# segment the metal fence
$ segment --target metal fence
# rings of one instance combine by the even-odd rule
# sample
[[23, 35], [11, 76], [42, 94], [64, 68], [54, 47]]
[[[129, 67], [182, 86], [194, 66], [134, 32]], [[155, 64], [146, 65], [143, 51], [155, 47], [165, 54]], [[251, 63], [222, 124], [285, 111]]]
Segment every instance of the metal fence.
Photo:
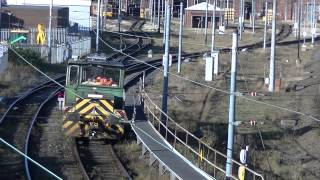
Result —
[[0, 73], [3, 73], [7, 67], [8, 61], [8, 49], [7, 47], [0, 44]]
[[[143, 92], [145, 112], [147, 113], [148, 120], [152, 123], [159, 133], [182, 155], [187, 159], [204, 171], [212, 176], [217, 179], [224, 179], [226, 173], [225, 168], [225, 164], [227, 159], [226, 155], [211, 147], [206, 143], [199, 138], [194, 135], [177, 123], [170, 117], [163, 113], [160, 107], [159, 107], [154, 103], [146, 92]], [[233, 170], [231, 178], [232, 179], [238, 180], [238, 170], [240, 167], [245, 169], [247, 179], [260, 180], [264, 180], [264, 177], [260, 174], [238, 162], [232, 159], [232, 168]]]
[[[51, 47], [51, 63], [53, 64], [58, 63], [62, 63], [69, 59], [73, 57], [80, 57], [90, 53], [91, 49], [91, 40], [90, 36], [85, 38], [80, 39], [73, 41], [69, 43], [65, 43], [57, 44]], [[46, 60], [47, 62], [48, 60], [49, 50], [49, 46], [32, 45], [28, 45], [18, 44], [17, 47], [25, 49], [29, 48], [40, 54], [41, 58]]]
[[[52, 45], [60, 44], [64, 43], [71, 42], [78, 40], [79, 38], [86, 37], [90, 37], [90, 29], [85, 27], [71, 27], [69, 28], [56, 28], [52, 29], [51, 33], [52, 41]], [[29, 28], [27, 29], [23, 29], [30, 31], [26, 34], [27, 38], [26, 36], [27, 39], [25, 44], [33, 45], [37, 45], [36, 39], [38, 33], [36, 28]], [[11, 36], [15, 34], [10, 32], [14, 29], [1, 29], [0, 32], [0, 41], [9, 41], [11, 37]], [[46, 36], [46, 44], [44, 45], [48, 45], [48, 36]], [[48, 30], [46, 29], [44, 34], [48, 35]]]
[[[90, 29], [85, 27], [77, 26], [67, 28], [56, 28], [52, 29], [52, 36], [51, 59], [50, 63], [61, 63], [73, 57], [80, 57], [87, 54], [91, 52], [91, 42]], [[38, 45], [36, 41], [37, 35], [37, 28], [30, 28], [26, 29], [28, 33], [24, 34], [28, 40], [22, 43], [16, 43], [15, 46], [19, 48], [28, 48], [33, 50], [39, 53], [41, 57], [49, 63], [49, 59], [48, 37], [46, 37], [45, 45]], [[19, 33], [11, 33], [12, 29], [0, 29], [0, 41], [4, 42], [6, 41], [10, 41], [15, 35], [19, 35]], [[48, 35], [48, 30], [45, 30], [45, 34]]]

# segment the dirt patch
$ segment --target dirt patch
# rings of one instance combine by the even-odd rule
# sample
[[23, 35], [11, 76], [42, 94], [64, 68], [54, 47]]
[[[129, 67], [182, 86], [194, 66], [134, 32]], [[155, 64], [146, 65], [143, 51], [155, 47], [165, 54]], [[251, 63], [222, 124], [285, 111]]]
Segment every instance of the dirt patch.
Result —
[[[249, 144], [251, 148], [250, 159], [251, 167], [264, 173], [268, 179], [319, 179], [319, 153], [315, 153], [319, 148], [314, 141], [319, 138], [319, 124], [306, 116], [267, 106], [237, 97], [236, 106], [236, 120], [244, 123], [236, 128], [235, 148], [234, 152], [238, 154], [241, 144]], [[319, 110], [319, 77], [315, 70], [319, 64], [313, 55], [317, 52], [316, 48], [301, 52], [302, 64], [296, 64], [296, 45], [285, 47], [277, 47], [276, 66], [276, 79], [282, 78], [280, 92], [273, 94], [269, 94], [263, 80], [269, 73], [269, 48], [266, 52], [261, 49], [248, 52], [239, 52], [237, 91], [242, 92], [243, 95], [256, 100], [288, 108], [295, 111], [303, 112], [319, 117]], [[213, 90], [170, 76], [169, 81], [169, 115], [179, 123], [193, 132], [203, 131], [204, 137], [214, 145], [218, 149], [225, 153], [226, 139], [226, 127], [228, 119], [228, 108], [229, 98], [228, 94]], [[182, 76], [228, 92], [230, 80], [228, 73], [222, 78], [217, 79], [213, 82], [204, 82], [204, 62], [201, 58], [192, 62], [183, 64], [182, 71]], [[149, 85], [146, 89], [157, 103], [161, 104], [162, 73], [158, 72], [153, 83]], [[230, 64], [230, 55], [225, 54], [220, 56], [221, 67], [220, 72], [227, 70]], [[295, 124], [289, 128], [281, 128], [281, 120], [295, 120]], [[256, 120], [262, 133], [263, 146], [257, 126], [250, 126], [250, 120]], [[261, 96], [251, 97], [249, 92], [257, 92]], [[300, 90], [285, 91], [298, 86], [303, 86]], [[176, 73], [176, 65], [170, 67], [170, 72]], [[226, 125], [220, 128], [216, 128], [222, 124]], [[309, 78], [300, 78], [307, 75]], [[211, 130], [215, 131], [213, 136]]]

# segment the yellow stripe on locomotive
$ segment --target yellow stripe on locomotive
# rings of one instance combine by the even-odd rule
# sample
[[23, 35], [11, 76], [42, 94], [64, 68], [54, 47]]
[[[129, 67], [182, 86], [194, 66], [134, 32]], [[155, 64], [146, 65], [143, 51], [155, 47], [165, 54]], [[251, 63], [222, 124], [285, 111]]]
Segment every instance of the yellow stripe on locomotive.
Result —
[[69, 61], [67, 69], [66, 87], [69, 91], [65, 91], [65, 107], [67, 108], [62, 127], [63, 131], [67, 136], [105, 138], [117, 138], [123, 135], [124, 133], [123, 121], [128, 121], [124, 109], [124, 98], [125, 100], [124, 85], [125, 67], [121, 62], [113, 61], [106, 61], [105, 56], [100, 56], [96, 54], [87, 56], [83, 59], [76, 61]]
[[104, 99], [81, 99], [76, 102], [75, 106], [68, 109], [63, 123], [63, 129], [64, 133], [68, 136], [73, 136], [77, 137], [82, 136], [86, 137], [90, 136], [90, 130], [96, 128], [100, 128], [100, 129], [110, 133], [114, 136], [121, 136], [125, 133], [122, 125], [120, 125], [122, 121], [128, 120], [124, 111], [125, 110], [115, 110], [114, 107], [113, 101], [108, 100]]

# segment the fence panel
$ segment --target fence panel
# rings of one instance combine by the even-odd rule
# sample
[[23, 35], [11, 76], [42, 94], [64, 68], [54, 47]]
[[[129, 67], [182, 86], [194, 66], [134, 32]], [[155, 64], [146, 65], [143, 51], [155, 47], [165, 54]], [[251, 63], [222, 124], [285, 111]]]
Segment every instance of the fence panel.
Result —
[[0, 45], [0, 73], [3, 73], [7, 67], [8, 63], [8, 51], [7, 47]]

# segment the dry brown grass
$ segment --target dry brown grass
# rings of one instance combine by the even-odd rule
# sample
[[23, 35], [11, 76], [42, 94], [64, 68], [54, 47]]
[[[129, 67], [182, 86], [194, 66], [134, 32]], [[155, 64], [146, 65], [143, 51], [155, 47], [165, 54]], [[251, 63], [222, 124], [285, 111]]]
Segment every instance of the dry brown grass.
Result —
[[[235, 143], [236, 149], [243, 143], [241, 139], [246, 135], [253, 136], [253, 140], [249, 140], [251, 147], [259, 147], [251, 152], [254, 152], [252, 164], [256, 167], [270, 172], [268, 160], [272, 168], [269, 179], [273, 179], [279, 177], [293, 179], [299, 179], [304, 178], [311, 179], [319, 175], [318, 163], [316, 159], [309, 156], [305, 157], [306, 150], [301, 148], [295, 141], [295, 137], [299, 137], [299, 134], [291, 133], [280, 127], [280, 120], [288, 118], [298, 119], [297, 129], [310, 126], [313, 127], [317, 125], [305, 116], [298, 116], [294, 113], [292, 113], [239, 98], [237, 98], [236, 113], [236, 120], [246, 122], [253, 120], [258, 121], [267, 150], [263, 152], [257, 128], [250, 126], [240, 126], [236, 128], [237, 136]], [[202, 121], [211, 125], [208, 126], [215, 126], [218, 124], [226, 124], [228, 120], [228, 113], [229, 95], [214, 91], [208, 96], [209, 92], [208, 88], [202, 87], [171, 76], [169, 78], [169, 115], [179, 123], [188, 129], [193, 132], [198, 128], [206, 128], [200, 125]], [[317, 50], [317, 48], [301, 51], [302, 65], [296, 65], [296, 45], [284, 47], [277, 47], [276, 66], [276, 77], [280, 78], [280, 70], [283, 78], [281, 93], [277, 93], [272, 96], [251, 97], [251, 98], [268, 103], [303, 112], [309, 112], [314, 115], [319, 115], [318, 107], [313, 103], [315, 96], [308, 96], [308, 94], [317, 94], [314, 90], [286, 93], [285, 92], [286, 87], [291, 87], [295, 84], [304, 84], [303, 81], [292, 81], [291, 78], [304, 76], [308, 77], [307, 71], [311, 71], [310, 63], [314, 62], [313, 57]], [[250, 52], [239, 52], [239, 58], [238, 75], [239, 79], [237, 86], [238, 91], [243, 92], [248, 92], [255, 91], [267, 93], [263, 83], [264, 74], [268, 78], [269, 68], [269, 49], [265, 52], [261, 49]], [[229, 79], [219, 79], [220, 83], [214, 84], [214, 82], [204, 82], [204, 63], [200, 58], [198, 62], [194, 62], [183, 64], [183, 76], [214, 87], [228, 91], [229, 85]], [[147, 87], [147, 91], [153, 94], [162, 94], [162, 72], [156, 74], [155, 85]], [[226, 137], [225, 133], [226, 129], [217, 129], [216, 134], [218, 138], [217, 145], [225, 143]], [[229, 65], [230, 59], [230, 55], [222, 55], [220, 59], [225, 69]], [[207, 99], [207, 116], [201, 116], [205, 110], [204, 105], [206, 97]], [[310, 162], [305, 163], [305, 166], [301, 166], [302, 162], [302, 158], [311, 158]], [[319, 138], [314, 135], [312, 137], [304, 138], [302, 142], [307, 142], [314, 138]], [[153, 98], [161, 105], [161, 97], [155, 95]], [[176, 73], [176, 66], [172, 66], [169, 71]], [[316, 148], [308, 146], [307, 152]], [[212, 136], [208, 132], [204, 132], [206, 137]], [[182, 102], [175, 100], [176, 95]], [[311, 168], [313, 172], [309, 172], [308, 168]]]
[[35, 73], [33, 69], [30, 67], [21, 65], [17, 65], [9, 62], [7, 70], [0, 76], [0, 84], [2, 85], [0, 93], [0, 96], [3, 96], [8, 97], [16, 95], [16, 94], [24, 89], [29, 86], [36, 83], [38, 79], [37, 73]]
[[158, 164], [156, 163], [152, 166], [148, 166], [149, 159], [146, 157], [141, 157], [141, 146], [136, 143], [136, 141], [124, 141], [126, 142], [117, 143], [114, 147], [116, 154], [120, 157], [121, 161], [122, 162], [132, 178], [136, 180], [168, 180], [169, 178], [167, 174], [162, 176], [159, 176], [158, 169]]

